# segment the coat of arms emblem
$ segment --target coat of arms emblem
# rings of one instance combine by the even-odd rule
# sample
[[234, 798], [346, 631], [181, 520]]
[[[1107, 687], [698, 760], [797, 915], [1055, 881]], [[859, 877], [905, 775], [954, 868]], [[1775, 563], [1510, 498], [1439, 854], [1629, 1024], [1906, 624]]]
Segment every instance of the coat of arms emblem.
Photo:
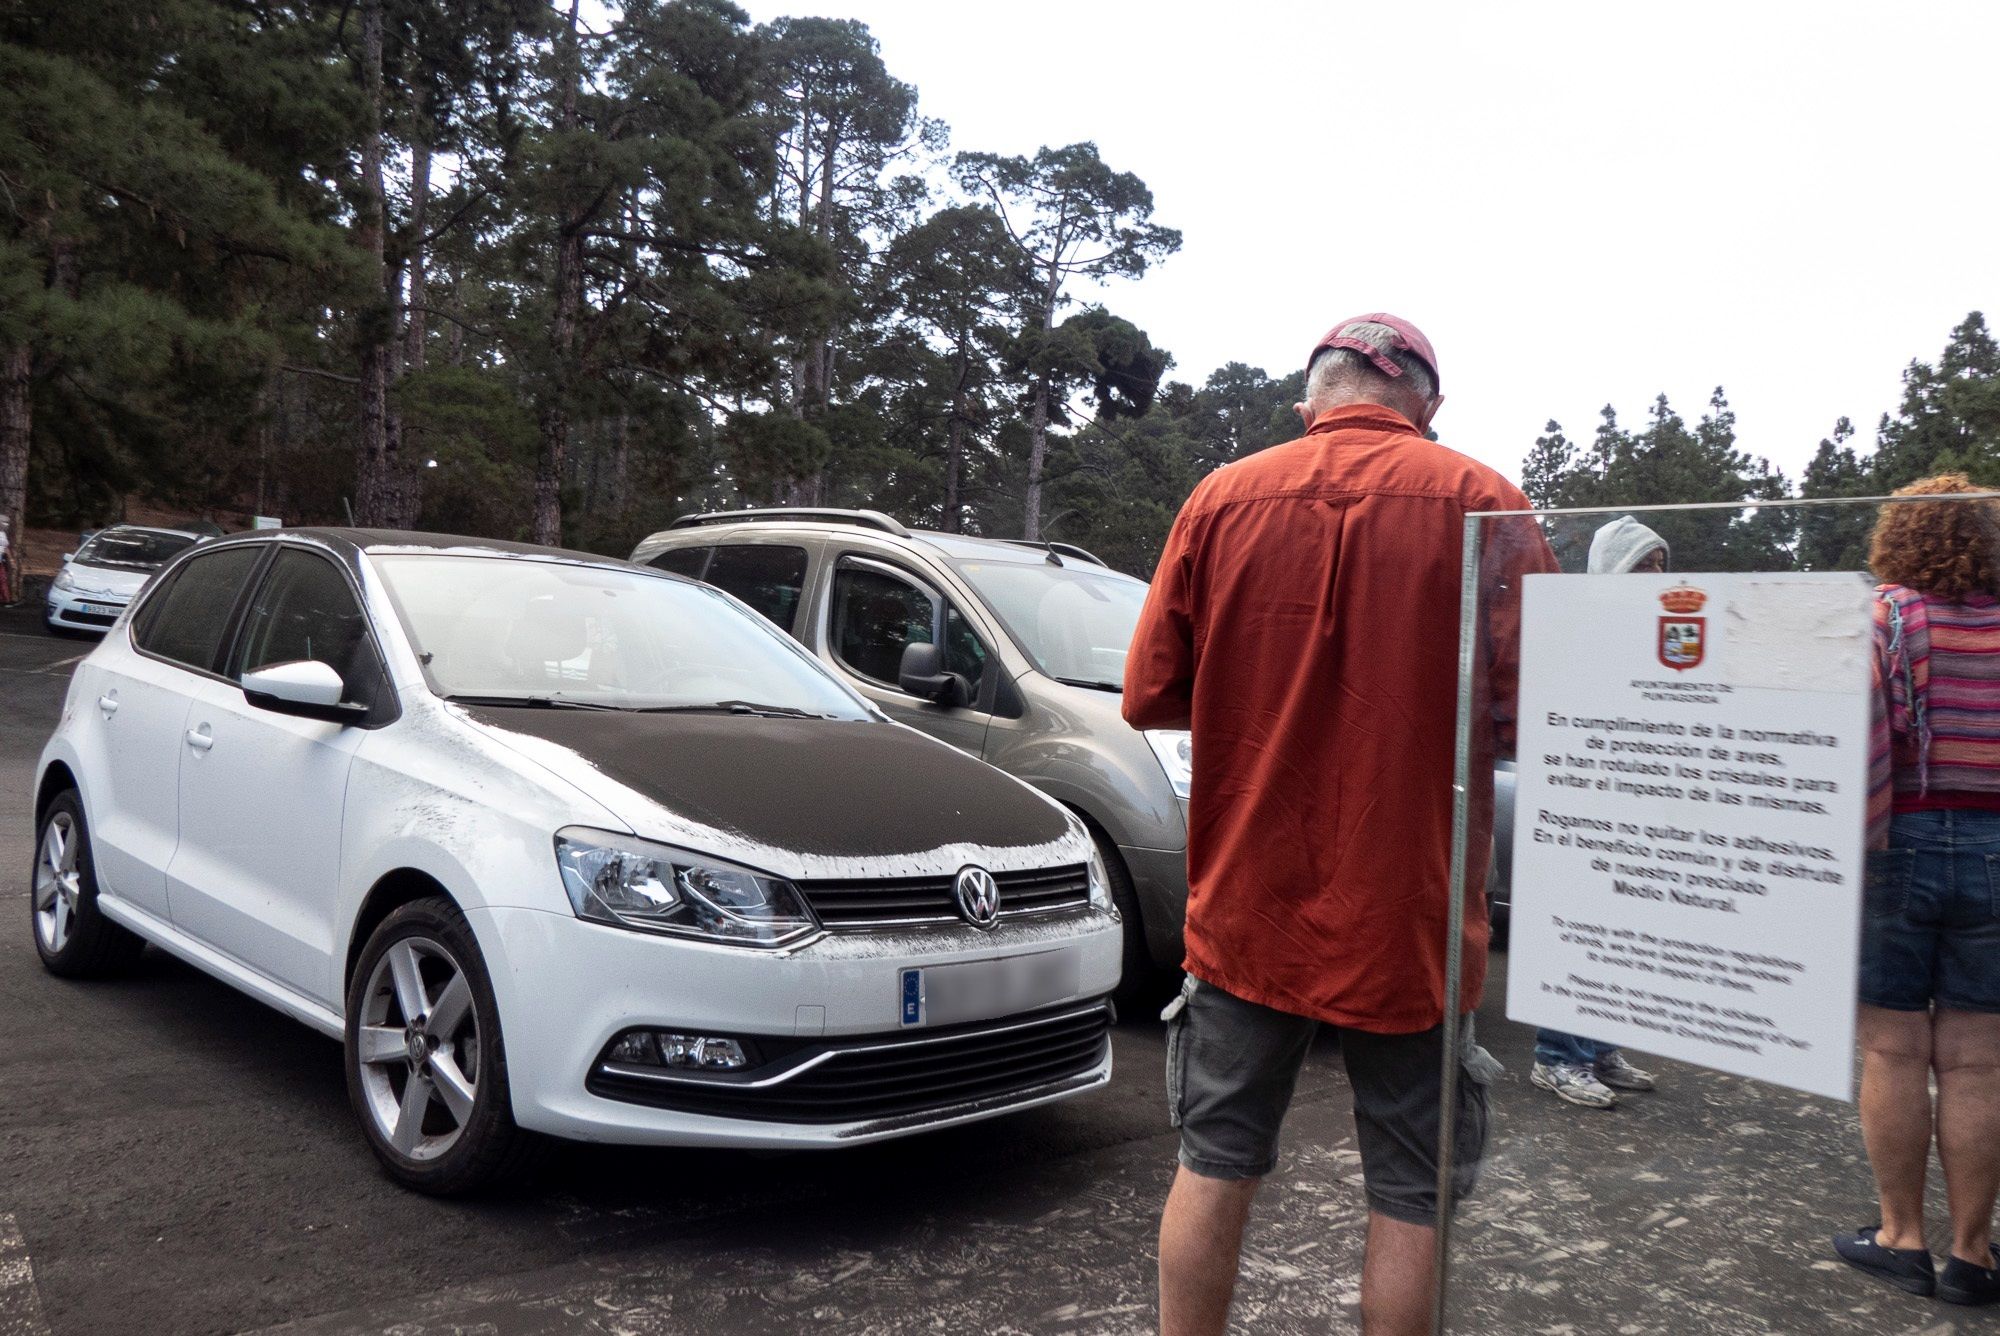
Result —
[[1701, 590], [1682, 585], [1663, 592], [1659, 597], [1666, 614], [1659, 618], [1658, 657], [1663, 665], [1676, 671], [1691, 670], [1702, 663], [1705, 651], [1705, 617], [1698, 615], [1708, 598]]

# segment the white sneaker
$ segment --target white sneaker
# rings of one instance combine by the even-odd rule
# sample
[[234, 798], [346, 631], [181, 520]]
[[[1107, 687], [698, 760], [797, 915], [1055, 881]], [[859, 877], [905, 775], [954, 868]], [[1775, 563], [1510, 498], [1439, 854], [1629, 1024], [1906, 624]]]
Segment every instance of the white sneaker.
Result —
[[1531, 1073], [1531, 1084], [1549, 1091], [1565, 1101], [1583, 1107], [1608, 1110], [1616, 1106], [1619, 1096], [1602, 1082], [1590, 1068], [1572, 1064], [1545, 1064], [1537, 1061]]
[[1622, 1052], [1614, 1051], [1608, 1054], [1599, 1056], [1595, 1063], [1595, 1075], [1601, 1083], [1616, 1090], [1635, 1091], [1651, 1091], [1657, 1086], [1654, 1074], [1635, 1067], [1626, 1060]]

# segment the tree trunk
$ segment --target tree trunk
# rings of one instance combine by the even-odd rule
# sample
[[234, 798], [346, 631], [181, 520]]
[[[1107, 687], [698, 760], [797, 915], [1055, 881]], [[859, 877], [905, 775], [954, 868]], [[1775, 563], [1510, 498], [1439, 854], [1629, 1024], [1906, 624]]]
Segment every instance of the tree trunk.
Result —
[[394, 314], [385, 262], [386, 204], [383, 125], [384, 113], [384, 0], [365, 0], [361, 11], [362, 71], [369, 105], [362, 142], [362, 199], [356, 213], [355, 237], [364, 258], [364, 279], [369, 298], [357, 321], [359, 422], [355, 517], [360, 526], [396, 527], [407, 507], [400, 478], [399, 431], [387, 396], [392, 375]]
[[[568, 404], [573, 376], [577, 327], [582, 305], [583, 221], [565, 204], [559, 214], [551, 343], [554, 373], [538, 418], [541, 442], [534, 492], [532, 539], [539, 544], [556, 545], [561, 542], [562, 518], [560, 490], [570, 428]], [[579, 0], [571, 0], [563, 42], [565, 59], [558, 125], [565, 132], [573, 131], [577, 125], [580, 70], [580, 44], [577, 34]]]
[[957, 373], [954, 384], [948, 429], [942, 526], [946, 533], [956, 533], [961, 531], [961, 505], [960, 500], [963, 459], [964, 430], [966, 425], [965, 394], [969, 371], [969, 357], [962, 346], [957, 361]]
[[426, 235], [433, 152], [428, 137], [428, 125], [422, 125], [412, 152], [412, 173], [408, 267], [407, 308], [403, 364], [406, 373], [423, 371], [425, 363], [427, 287]]
[[31, 349], [24, 344], [0, 350], [0, 523], [5, 529], [16, 573], [24, 569], [26, 483], [29, 465], [32, 422], [31, 380], [33, 360]]
[[[1052, 392], [1050, 377], [1045, 373], [1037, 383], [1031, 422], [1031, 445], [1024, 508], [1023, 538], [1039, 540], [1043, 480]], [[1042, 312], [1042, 328], [1045, 338], [1053, 330], [1053, 319], [1060, 290], [1061, 273], [1052, 257]], [[1060, 255], [1059, 247], [1053, 255]]]

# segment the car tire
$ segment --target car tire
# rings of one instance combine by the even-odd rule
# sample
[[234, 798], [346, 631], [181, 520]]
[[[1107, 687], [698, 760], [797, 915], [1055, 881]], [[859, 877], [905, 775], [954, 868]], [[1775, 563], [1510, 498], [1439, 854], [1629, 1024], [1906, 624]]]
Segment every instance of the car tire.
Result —
[[1166, 972], [1157, 967], [1152, 958], [1141, 910], [1132, 879], [1117, 847], [1102, 831], [1090, 824], [1089, 830], [1104, 866], [1113, 904], [1122, 919], [1121, 982], [1111, 997], [1120, 1016], [1136, 1016], [1156, 1007], [1166, 991]]
[[489, 974], [464, 914], [448, 899], [433, 896], [397, 908], [369, 937], [351, 978], [347, 998], [344, 1059], [351, 1102], [370, 1146], [388, 1174], [404, 1186], [436, 1197], [462, 1195], [525, 1175], [546, 1148], [546, 1139], [520, 1129], [513, 1120], [503, 1037]]
[[31, 926], [38, 954], [47, 970], [60, 977], [82, 979], [112, 977], [128, 971], [145, 949], [144, 939], [106, 918], [100, 910], [87, 824], [79, 794], [73, 789], [61, 793], [48, 804], [38, 825], [30, 897]]

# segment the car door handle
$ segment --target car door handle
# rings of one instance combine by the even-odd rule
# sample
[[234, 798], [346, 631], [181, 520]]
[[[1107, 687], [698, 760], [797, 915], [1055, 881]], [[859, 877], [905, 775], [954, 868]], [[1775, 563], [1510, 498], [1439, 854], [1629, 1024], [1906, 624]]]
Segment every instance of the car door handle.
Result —
[[187, 745], [199, 752], [206, 752], [214, 746], [214, 741], [205, 724], [201, 730], [190, 730], [186, 736]]
[[107, 718], [115, 714], [119, 707], [119, 703], [115, 696], [105, 695], [99, 697], [97, 703], [99, 708]]

